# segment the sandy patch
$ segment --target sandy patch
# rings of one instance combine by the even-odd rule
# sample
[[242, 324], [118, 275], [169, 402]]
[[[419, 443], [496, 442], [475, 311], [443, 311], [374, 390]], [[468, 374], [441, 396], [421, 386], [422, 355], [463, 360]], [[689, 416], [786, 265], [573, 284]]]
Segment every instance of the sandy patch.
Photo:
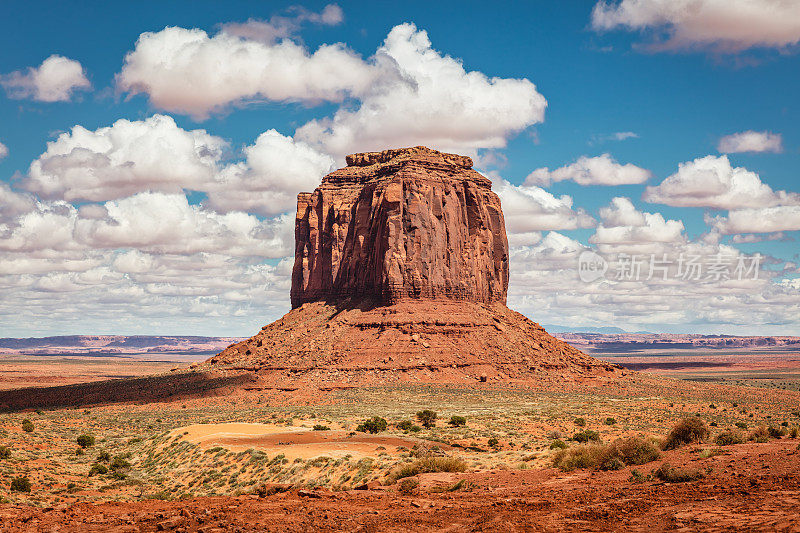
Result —
[[[250, 423], [225, 423], [221, 424], [197, 424], [172, 430], [171, 435], [182, 435], [184, 439], [205, 448], [220, 446], [235, 452], [251, 449], [262, 450], [270, 456], [284, 454], [287, 459], [292, 460], [296, 458], [309, 459], [322, 456], [340, 458], [349, 455], [357, 459], [365, 457], [376, 457], [382, 453], [397, 455], [405, 448], [410, 448], [421, 441], [417, 439], [356, 433], [352, 436], [349, 432], [339, 430], [315, 431], [305, 427]], [[440, 446], [449, 449], [449, 445]]]

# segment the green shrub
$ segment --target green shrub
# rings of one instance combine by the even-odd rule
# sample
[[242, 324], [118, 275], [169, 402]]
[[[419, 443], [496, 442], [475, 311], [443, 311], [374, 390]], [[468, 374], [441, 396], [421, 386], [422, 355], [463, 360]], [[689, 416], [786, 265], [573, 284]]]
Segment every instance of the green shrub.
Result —
[[549, 448], [552, 449], [566, 449], [567, 447], [566, 443], [559, 439], [556, 439], [551, 443]]
[[645, 475], [635, 469], [632, 469], [629, 479], [629, 482], [636, 483], [643, 483], [652, 480], [652, 474]]
[[24, 431], [29, 433], [34, 431], [34, 426], [30, 419], [25, 418], [22, 422], [22, 428]]
[[768, 442], [770, 435], [768, 430], [763, 426], [759, 426], [751, 432], [748, 438], [749, 441], [753, 441], [759, 443], [764, 443]]
[[589, 430], [583, 430], [573, 435], [572, 440], [582, 443], [586, 443], [590, 441], [597, 442], [601, 441], [600, 435], [597, 431]]
[[415, 460], [413, 463], [402, 466], [389, 476], [395, 480], [415, 476], [422, 473], [445, 472], [464, 472], [467, 466], [465, 462], [459, 458], [449, 457], [426, 457]]
[[403, 431], [410, 431], [411, 429], [414, 425], [412, 421], [410, 420], [404, 420], [402, 421], [397, 423], [396, 426], [399, 429]]
[[330, 430], [330, 427], [325, 425], [320, 424], [316, 424], [313, 426], [313, 430], [316, 431], [326, 431]]
[[452, 415], [448, 423], [452, 426], [455, 427], [465, 426], [467, 421], [465, 417], [457, 415]]
[[31, 482], [27, 476], [18, 476], [11, 481], [10, 490], [13, 492], [31, 492]]
[[742, 429], [747, 429], [748, 425], [744, 422], [736, 422], [735, 425], [737, 428]]
[[690, 443], [700, 442], [709, 437], [710, 431], [704, 422], [700, 418], [694, 417], [683, 419], [675, 425], [667, 436], [663, 444], [663, 450], [671, 450]]
[[7, 446], [0, 446], [0, 459], [9, 459], [11, 456], [11, 448]]
[[586, 425], [586, 419], [581, 417], [579, 418], [574, 419], [574, 424], [580, 427], [585, 427]]
[[673, 483], [694, 481], [702, 478], [703, 474], [699, 470], [673, 468], [668, 463], [664, 463], [652, 473], [657, 478], [663, 481]]
[[488, 438], [487, 445], [493, 448], [499, 447], [499, 441], [497, 438], [493, 437], [489, 439]]
[[371, 433], [375, 434], [385, 430], [387, 428], [387, 424], [386, 420], [378, 416], [374, 416], [367, 420], [356, 427], [356, 431], [367, 433]]
[[617, 420], [615, 418], [611, 417], [607, 417], [604, 421], [604, 424], [610, 426], [615, 425], [617, 424]]
[[130, 466], [130, 463], [121, 455], [116, 455], [110, 465], [111, 470], [119, 470], [131, 467]]
[[740, 433], [735, 431], [726, 431], [719, 434], [715, 437], [714, 441], [717, 446], [725, 446], [737, 444], [740, 444], [744, 441]]
[[798, 428], [797, 426], [793, 426], [790, 432], [790, 436], [793, 440], [794, 439], [798, 438]]
[[89, 471], [88, 476], [90, 477], [97, 474], [103, 475], [107, 473], [108, 472], [108, 468], [104, 465], [100, 464], [94, 464]]
[[416, 413], [416, 417], [425, 428], [430, 428], [435, 426], [435, 422], [438, 417], [437, 413], [431, 410], [426, 409]]
[[84, 434], [77, 437], [77, 443], [81, 448], [85, 448], [93, 446], [95, 444], [95, 440], [94, 436], [88, 434]]
[[102, 452], [98, 453], [97, 460], [99, 462], [109, 462], [111, 459], [109, 452], [105, 451], [100, 451]]

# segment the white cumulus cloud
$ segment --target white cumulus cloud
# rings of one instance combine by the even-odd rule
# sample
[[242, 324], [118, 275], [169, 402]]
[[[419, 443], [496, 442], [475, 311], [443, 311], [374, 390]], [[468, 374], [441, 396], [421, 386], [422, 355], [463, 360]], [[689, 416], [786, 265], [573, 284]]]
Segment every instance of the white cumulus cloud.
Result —
[[254, 101], [301, 101], [305, 102], [340, 101], [348, 96], [361, 93], [374, 83], [380, 72], [342, 44], [324, 45], [311, 53], [304, 47], [287, 38], [271, 43], [241, 37], [223, 31], [211, 37], [204, 30], [167, 27], [163, 31], [142, 33], [133, 50], [126, 55], [123, 67], [116, 80], [118, 89], [133, 94], [146, 93], [153, 105], [164, 110], [189, 114], [199, 119], [206, 118], [210, 113], [223, 110], [231, 104], [238, 105]]
[[722, 153], [761, 152], [770, 152], [779, 153], [783, 150], [781, 134], [776, 134], [769, 132], [758, 132], [750, 130], [725, 136], [719, 140], [717, 147], [718, 151]]
[[670, 50], [700, 47], [720, 52], [734, 52], [753, 47], [784, 47], [797, 44], [800, 40], [800, 4], [794, 0], [630, 0], [612, 1], [600, 0], [592, 10], [592, 27], [597, 30], [609, 30], [621, 27], [633, 30], [651, 30], [657, 33], [657, 39], [649, 46], [656, 50]]
[[471, 152], [479, 148], [504, 147], [509, 136], [543, 120], [547, 102], [530, 80], [492, 77], [476, 71], [466, 71], [460, 60], [444, 55], [433, 49], [427, 32], [407, 23], [394, 27], [376, 53], [374, 62], [386, 73], [379, 83], [373, 83], [359, 96], [360, 104], [356, 109], [341, 108], [330, 118], [312, 121], [297, 130], [296, 138], [320, 147], [325, 152], [339, 156], [352, 152], [422, 144], [438, 149]]
[[243, 149], [247, 160], [240, 163], [230, 165], [223, 170], [212, 184], [208, 186], [208, 205], [219, 212], [236, 211], [244, 211], [269, 216], [294, 210], [298, 192], [314, 190], [323, 176], [334, 169], [334, 159], [319, 152], [302, 142], [295, 142], [292, 138], [282, 135], [275, 130], [269, 130], [259, 136], [254, 144]]
[[0, 83], [11, 98], [22, 99], [28, 98], [39, 101], [48, 102], [67, 101], [71, 100], [75, 91], [91, 89], [91, 84], [85, 74], [84, 69], [79, 62], [59, 55], [50, 55], [39, 67], [30, 67], [25, 71], [16, 71], [6, 75], [0, 76]]
[[150, 190], [166, 192], [181, 192], [184, 188], [200, 190], [216, 176], [218, 162], [228, 143], [202, 130], [186, 131], [177, 126], [171, 116], [155, 115], [143, 121], [119, 120], [112, 125], [92, 131], [78, 125], [48, 144], [46, 152], [32, 163], [23, 187], [45, 198], [58, 198], [70, 201], [78, 200], [103, 201], [125, 197], [135, 193]]
[[0, 160], [4, 159], [8, 155], [9, 151], [6, 145], [1, 142], [0, 143]]
[[761, 208], [736, 209], [728, 212], [727, 216], [706, 216], [706, 222], [722, 234], [757, 233], [771, 233], [785, 231], [795, 231], [800, 230], [800, 205], [783, 205]]
[[743, 167], [733, 167], [727, 157], [709, 155], [689, 162], [681, 163], [677, 172], [669, 176], [660, 185], [647, 187], [643, 197], [645, 201], [680, 207], [706, 207], [718, 209], [731, 209], [764, 207], [785, 204], [792, 204], [800, 202], [800, 194], [783, 191], [775, 191], [768, 185], [762, 182], [759, 176]]
[[582, 156], [574, 163], [552, 170], [545, 167], [534, 170], [526, 178], [525, 183], [531, 185], [548, 186], [552, 183], [566, 180], [570, 180], [582, 185], [614, 185], [637, 184], [645, 182], [651, 175], [650, 171], [631, 164], [619, 164], [606, 152], [600, 156], [592, 157]]

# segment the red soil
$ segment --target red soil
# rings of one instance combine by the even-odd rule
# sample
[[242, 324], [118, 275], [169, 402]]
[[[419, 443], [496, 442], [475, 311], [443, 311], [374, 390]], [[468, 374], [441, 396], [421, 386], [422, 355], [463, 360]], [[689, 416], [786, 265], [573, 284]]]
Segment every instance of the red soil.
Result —
[[[155, 500], [127, 503], [78, 504], [70, 507], [39, 509], [6, 505], [0, 508], [0, 521], [3, 531], [242, 531], [550, 531], [573, 530], [600, 531], [742, 531], [800, 531], [800, 472], [796, 440], [785, 439], [764, 444], [744, 444], [724, 448], [724, 454], [701, 460], [694, 446], [667, 453], [662, 458], [674, 466], [698, 469], [708, 473], [701, 480], [687, 483], [664, 483], [659, 481], [629, 482], [631, 467], [615, 472], [561, 472], [557, 470], [512, 470], [465, 474], [429, 474], [421, 476], [421, 485], [416, 494], [400, 495], [393, 486], [343, 492], [292, 490], [261, 498], [254, 496], [207, 498], [168, 502]], [[431, 487], [449, 486], [464, 478], [466, 490], [451, 492], [430, 492]], [[646, 474], [658, 466], [659, 462], [635, 468]]]

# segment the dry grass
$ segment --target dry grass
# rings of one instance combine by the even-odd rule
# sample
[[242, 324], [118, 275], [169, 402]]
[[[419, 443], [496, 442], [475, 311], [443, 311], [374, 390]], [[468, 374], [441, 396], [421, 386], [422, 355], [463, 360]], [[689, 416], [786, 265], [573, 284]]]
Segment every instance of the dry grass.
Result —
[[693, 417], [683, 419], [675, 425], [667, 436], [663, 444], [663, 450], [672, 450], [687, 444], [701, 442], [709, 437], [710, 431], [704, 421], [697, 417]]
[[396, 470], [389, 476], [390, 480], [395, 481], [399, 479], [410, 477], [425, 473], [444, 472], [464, 472], [468, 466], [462, 459], [453, 457], [425, 457], [427, 458], [416, 459], [413, 463], [402, 466]]

